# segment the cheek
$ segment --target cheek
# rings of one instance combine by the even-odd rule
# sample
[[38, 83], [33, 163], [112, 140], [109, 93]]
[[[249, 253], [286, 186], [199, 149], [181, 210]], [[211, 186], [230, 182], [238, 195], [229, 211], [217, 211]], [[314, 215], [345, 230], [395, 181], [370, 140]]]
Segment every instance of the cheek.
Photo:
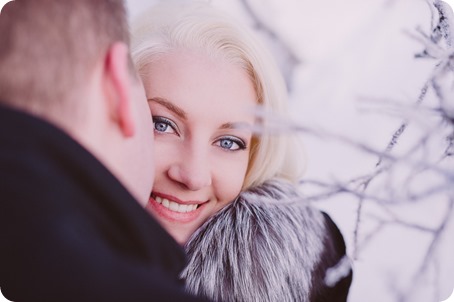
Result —
[[168, 168], [172, 165], [176, 158], [180, 158], [181, 154], [180, 149], [176, 143], [163, 142], [161, 137], [155, 134], [154, 146], [154, 150], [155, 164], [154, 163], [155, 169], [155, 177], [157, 181], [160, 176], [164, 174]]
[[219, 206], [221, 207], [233, 201], [238, 195], [240, 193], [243, 186], [248, 164], [248, 155], [249, 154], [245, 153], [235, 160], [226, 161], [222, 161], [222, 165], [218, 166], [216, 170], [216, 183], [219, 189], [218, 192], [218, 200], [220, 204]]

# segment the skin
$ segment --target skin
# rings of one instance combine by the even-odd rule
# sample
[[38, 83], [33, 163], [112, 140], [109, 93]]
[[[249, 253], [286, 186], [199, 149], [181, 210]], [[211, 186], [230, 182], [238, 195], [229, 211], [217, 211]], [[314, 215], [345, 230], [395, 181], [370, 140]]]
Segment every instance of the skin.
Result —
[[57, 111], [50, 113], [47, 118], [64, 129], [92, 153], [112, 172], [144, 208], [148, 202], [154, 179], [153, 135], [154, 129], [150, 110], [142, 83], [139, 77], [131, 72], [129, 65], [129, 48], [125, 43], [117, 42], [110, 47], [104, 56], [100, 57], [91, 74], [88, 74], [87, 85], [74, 93], [74, 98], [82, 100], [80, 112], [84, 112], [85, 116], [75, 121]]
[[155, 180], [150, 200], [146, 208], [180, 244], [186, 243], [191, 234], [210, 217], [232, 201], [240, 193], [248, 166], [252, 134], [250, 129], [255, 120], [252, 109], [257, 103], [257, 97], [252, 83], [246, 72], [240, 67], [219, 59], [212, 59], [188, 51], [180, 50], [162, 56], [144, 69], [144, 85], [154, 123], [155, 147]]
[[[151, 114], [149, 106], [147, 104], [143, 87], [141, 81], [134, 77], [131, 81], [131, 116], [135, 123], [133, 127], [134, 135], [135, 139], [130, 139], [131, 151], [127, 157], [124, 157], [125, 165], [130, 171], [131, 186], [134, 186], [134, 194], [136, 198], [143, 207], [147, 204], [154, 180], [154, 152], [153, 139], [154, 135], [153, 124], [150, 118]], [[134, 156], [138, 159], [132, 164]]]
[[[93, 116], [93, 120], [96, 124], [91, 125], [91, 129], [103, 129], [99, 125], [99, 115], [109, 119], [109, 128], [117, 135], [100, 132], [94, 138], [93, 144], [97, 146], [98, 153], [100, 158], [105, 158], [109, 156], [114, 156], [107, 161], [113, 164], [108, 166], [144, 208], [148, 201], [154, 180], [153, 133], [153, 123], [150, 118], [151, 114], [140, 77], [131, 73], [128, 60], [129, 56], [128, 46], [122, 43], [116, 43], [110, 48], [105, 60], [100, 60], [100, 66], [97, 73], [102, 78], [101, 83], [92, 81], [96, 91], [101, 90], [101, 94], [107, 99], [104, 103], [103, 112], [98, 112]], [[96, 100], [100, 98], [95, 95], [92, 99]], [[96, 102], [90, 102], [94, 104], [101, 105]], [[104, 138], [111, 141], [103, 141]]]

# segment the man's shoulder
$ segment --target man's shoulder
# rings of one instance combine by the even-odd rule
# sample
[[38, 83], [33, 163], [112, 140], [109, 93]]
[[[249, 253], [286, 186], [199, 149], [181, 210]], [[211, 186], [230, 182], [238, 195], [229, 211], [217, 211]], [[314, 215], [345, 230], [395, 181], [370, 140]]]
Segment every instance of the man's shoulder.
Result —
[[69, 274], [80, 271], [76, 264], [92, 261], [94, 265], [100, 265], [109, 259], [118, 259], [117, 264], [139, 264], [152, 270], [157, 270], [176, 279], [185, 262], [185, 257], [179, 246], [165, 231], [139, 204], [114, 176], [92, 155], [63, 132], [49, 124], [26, 114], [10, 109], [0, 108], [0, 128], [9, 127], [0, 132], [1, 143], [0, 152], [0, 235], [2, 245], [9, 246], [0, 252], [0, 261], [2, 265], [8, 262], [12, 263], [28, 256], [17, 252], [18, 247], [25, 247], [36, 255], [37, 267], [54, 259], [65, 259]]

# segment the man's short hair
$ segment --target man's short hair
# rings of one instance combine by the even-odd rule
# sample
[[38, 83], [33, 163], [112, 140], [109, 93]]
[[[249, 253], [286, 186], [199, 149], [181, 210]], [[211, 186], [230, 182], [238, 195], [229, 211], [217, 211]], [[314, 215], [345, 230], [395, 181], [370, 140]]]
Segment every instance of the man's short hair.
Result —
[[129, 35], [124, 0], [16, 0], [6, 4], [0, 15], [0, 102], [25, 109], [42, 111], [48, 109], [63, 106], [67, 108], [69, 104], [64, 104], [69, 99], [77, 99], [77, 92], [86, 85], [87, 79], [101, 56], [106, 53], [110, 46], [115, 42], [120, 41], [129, 45]]

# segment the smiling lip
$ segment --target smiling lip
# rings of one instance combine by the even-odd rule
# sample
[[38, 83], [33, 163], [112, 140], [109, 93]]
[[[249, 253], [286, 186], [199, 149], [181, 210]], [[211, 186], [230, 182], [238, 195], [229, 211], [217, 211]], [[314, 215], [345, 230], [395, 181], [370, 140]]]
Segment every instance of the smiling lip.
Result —
[[163, 217], [170, 220], [183, 222], [187, 222], [191, 221], [195, 219], [199, 216], [201, 208], [205, 202], [184, 202], [175, 197], [159, 193], [153, 192], [150, 199], [149, 206], [153, 209], [152, 211], [159, 216]]

